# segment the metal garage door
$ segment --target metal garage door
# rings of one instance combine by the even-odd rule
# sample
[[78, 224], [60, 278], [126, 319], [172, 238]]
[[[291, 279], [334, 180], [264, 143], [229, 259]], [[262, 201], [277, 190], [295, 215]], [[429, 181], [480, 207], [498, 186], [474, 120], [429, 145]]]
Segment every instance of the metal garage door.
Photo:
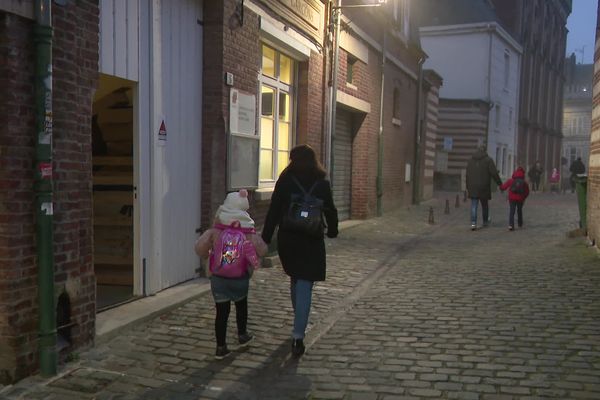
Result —
[[352, 128], [352, 115], [350, 112], [341, 110], [337, 108], [335, 137], [333, 145], [333, 151], [334, 155], [333, 160], [334, 164], [333, 171], [333, 195], [335, 204], [338, 210], [339, 220], [345, 220], [350, 218], [351, 193], [352, 175], [352, 143], [353, 139]]

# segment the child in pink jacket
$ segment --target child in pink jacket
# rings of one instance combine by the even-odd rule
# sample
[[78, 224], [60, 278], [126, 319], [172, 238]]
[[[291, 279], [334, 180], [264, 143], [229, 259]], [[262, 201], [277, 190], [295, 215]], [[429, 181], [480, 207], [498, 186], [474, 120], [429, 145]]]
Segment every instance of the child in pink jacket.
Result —
[[216, 272], [210, 275], [211, 290], [215, 303], [216, 310], [215, 325], [215, 332], [217, 344], [215, 359], [222, 359], [231, 353], [226, 344], [226, 333], [228, 320], [232, 301], [236, 308], [236, 318], [238, 333], [238, 339], [240, 346], [245, 346], [253, 339], [253, 335], [247, 331], [248, 306], [247, 301], [250, 277], [253, 269], [259, 268], [259, 261], [258, 256], [267, 254], [267, 246], [260, 236], [254, 230], [254, 222], [247, 211], [249, 207], [246, 189], [228, 194], [224, 202], [217, 211], [215, 218], [215, 225], [203, 233], [198, 239], [195, 245], [195, 251], [202, 258], [210, 257], [213, 262], [229, 255], [230, 254], [211, 254], [216, 243], [220, 240], [220, 248], [225, 251], [222, 241], [220, 237], [222, 232], [230, 227], [241, 230], [245, 236], [242, 253], [247, 258], [252, 269], [244, 270], [242, 276], [230, 277], [220, 276]]
[[517, 212], [519, 229], [523, 226], [523, 218], [522, 211], [525, 200], [529, 194], [529, 186], [525, 179], [525, 172], [522, 167], [518, 167], [514, 172], [511, 179], [509, 179], [500, 186], [500, 190], [504, 191], [508, 189], [508, 198], [510, 207], [509, 214], [509, 225], [508, 230], [513, 231], [514, 229], [514, 219], [515, 209]]

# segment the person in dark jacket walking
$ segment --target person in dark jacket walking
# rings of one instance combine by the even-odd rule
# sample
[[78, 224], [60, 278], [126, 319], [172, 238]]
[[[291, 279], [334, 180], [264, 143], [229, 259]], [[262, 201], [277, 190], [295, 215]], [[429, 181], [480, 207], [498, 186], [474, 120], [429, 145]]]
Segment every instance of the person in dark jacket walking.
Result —
[[577, 159], [573, 161], [569, 169], [570, 173], [571, 173], [570, 178], [571, 189], [571, 193], [574, 193], [576, 184], [576, 179], [578, 174], [584, 174], [585, 172], [585, 166], [582, 161], [580, 156]]
[[302, 195], [302, 190], [299, 185], [308, 193], [312, 187], [311, 195], [323, 201], [323, 212], [326, 222], [326, 233], [329, 238], [335, 238], [338, 234], [338, 216], [333, 200], [332, 193], [329, 181], [325, 180], [326, 172], [316, 158], [314, 150], [309, 145], [298, 145], [290, 151], [290, 163], [282, 173], [276, 183], [262, 233], [262, 238], [266, 243], [270, 243], [275, 229], [278, 225], [277, 243], [279, 256], [285, 273], [290, 277], [290, 294], [295, 316], [292, 334], [292, 356], [299, 357], [305, 352], [304, 339], [310, 311], [313, 285], [317, 281], [324, 281], [326, 277], [326, 258], [324, 238], [325, 230], [321, 229], [318, 235], [310, 235], [306, 233], [289, 230], [281, 223], [290, 206], [292, 195]]
[[471, 230], [477, 230], [477, 210], [479, 202], [481, 202], [483, 227], [489, 225], [489, 209], [488, 202], [491, 198], [491, 180], [493, 179], [498, 185], [502, 184], [495, 164], [492, 159], [488, 156], [487, 151], [485, 146], [480, 146], [468, 162], [466, 173], [466, 183], [468, 194], [471, 199]]
[[536, 161], [533, 166], [529, 169], [528, 175], [532, 184], [532, 190], [535, 192], [539, 190], [541, 179], [542, 173], [543, 175], [543, 170], [539, 161]]
[[525, 180], [525, 172], [522, 167], [518, 167], [513, 174], [511, 179], [509, 179], [499, 187], [503, 191], [508, 189], [509, 213], [509, 225], [508, 229], [513, 232], [514, 228], [514, 218], [515, 210], [517, 211], [518, 223], [520, 229], [523, 225], [523, 217], [522, 210], [525, 200], [529, 194], [529, 186]]

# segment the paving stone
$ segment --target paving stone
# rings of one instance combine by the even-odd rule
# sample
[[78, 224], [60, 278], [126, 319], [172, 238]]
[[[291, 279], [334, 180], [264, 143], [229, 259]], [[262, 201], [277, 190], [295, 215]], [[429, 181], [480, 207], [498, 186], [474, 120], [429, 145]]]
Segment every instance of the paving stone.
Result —
[[[491, 400], [538, 398], [600, 399], [600, 312], [596, 306], [600, 301], [600, 271], [596, 255], [578, 239], [566, 239], [565, 232], [578, 226], [577, 204], [573, 195], [555, 196], [536, 193], [527, 201], [525, 229], [509, 232], [505, 229], [506, 201], [496, 194], [491, 204], [492, 226], [472, 232], [469, 228], [469, 207], [454, 208], [449, 216], [441, 213], [435, 226], [425, 223], [429, 204], [442, 210], [443, 199], [401, 209], [343, 231], [337, 240], [327, 240], [328, 280], [315, 286], [307, 339], [308, 353], [298, 361], [289, 358], [292, 313], [289, 298], [289, 280], [279, 267], [259, 270], [252, 279], [249, 300], [249, 328], [257, 338], [246, 351], [235, 351], [225, 360], [214, 362], [214, 306], [209, 293], [89, 351], [81, 353], [79, 365], [50, 385], [36, 382], [26, 386], [26, 399], [39, 400], [93, 398], [109, 400], [150, 399], [213, 399], [262, 400], [336, 398], [351, 400], [358, 396], [368, 400], [433, 398]], [[235, 317], [231, 314], [228, 341], [235, 343]], [[106, 371], [116, 371], [122, 374], [115, 382]]]

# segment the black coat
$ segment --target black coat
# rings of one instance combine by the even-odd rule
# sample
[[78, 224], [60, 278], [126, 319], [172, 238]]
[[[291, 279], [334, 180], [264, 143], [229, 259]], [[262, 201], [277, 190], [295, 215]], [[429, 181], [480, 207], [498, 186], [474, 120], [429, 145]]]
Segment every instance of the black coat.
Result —
[[[293, 278], [314, 281], [324, 281], [326, 276], [326, 258], [324, 236], [318, 237], [312, 237], [308, 235], [296, 232], [291, 232], [280, 228], [277, 237], [278, 251], [285, 273]], [[290, 172], [284, 172], [277, 181], [265, 222], [262, 233], [262, 239], [269, 244], [275, 229], [280, 223], [284, 214], [288, 210], [292, 193], [301, 193], [291, 176]], [[338, 220], [337, 211], [334, 205], [330, 183], [326, 180], [320, 180], [313, 190], [312, 195], [324, 201], [324, 212], [328, 237], [336, 237], [338, 233]], [[297, 177], [306, 191], [310, 190], [316, 179]]]
[[493, 179], [499, 185], [503, 184], [501, 180], [494, 162], [487, 154], [486, 152], [481, 151], [477, 151], [468, 162], [466, 174], [466, 184], [468, 193], [470, 198], [487, 199], [491, 199], [491, 180]]

